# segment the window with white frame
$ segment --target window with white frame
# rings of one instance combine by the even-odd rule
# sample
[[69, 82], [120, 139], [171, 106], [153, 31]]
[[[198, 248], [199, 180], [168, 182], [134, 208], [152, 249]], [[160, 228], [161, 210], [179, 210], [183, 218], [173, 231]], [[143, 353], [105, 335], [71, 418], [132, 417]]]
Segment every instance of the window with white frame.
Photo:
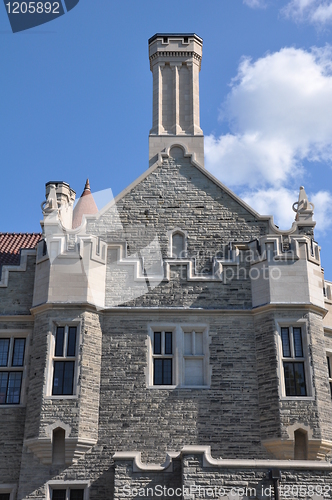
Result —
[[184, 331], [184, 351], [183, 355], [184, 371], [184, 385], [192, 385], [197, 386], [204, 385], [204, 362], [205, 358], [203, 340], [203, 332], [197, 332], [194, 330]]
[[62, 325], [56, 327], [55, 335], [53, 359], [52, 396], [65, 396], [74, 394], [75, 384], [75, 377], [77, 358], [78, 330], [77, 325]]
[[280, 328], [282, 349], [282, 359], [284, 382], [285, 395], [298, 397], [301, 396], [307, 396], [306, 369], [306, 364], [303, 333], [303, 327], [299, 326], [283, 326]]
[[51, 500], [84, 500], [84, 489], [79, 489], [68, 488], [64, 489], [53, 489], [52, 491], [52, 495]]
[[160, 327], [156, 326], [150, 327], [150, 335], [148, 369], [148, 379], [147, 383], [148, 387], [163, 387], [167, 386], [180, 387], [193, 387], [197, 388], [208, 387], [210, 383], [211, 369], [209, 363], [209, 341], [208, 330], [206, 325], [192, 327], [187, 325], [169, 325], [164, 327]]
[[69, 482], [53, 481], [48, 484], [48, 493], [47, 500], [88, 500], [88, 494], [89, 490], [88, 487], [88, 483], [84, 483], [79, 481]]
[[328, 375], [329, 379], [329, 384], [331, 397], [332, 399], [332, 353], [328, 353], [327, 356]]
[[173, 385], [173, 331], [153, 331], [153, 385]]
[[22, 388], [24, 369], [26, 346], [27, 341], [26, 336], [23, 336], [22, 333], [17, 333], [10, 335], [6, 332], [0, 335], [0, 405], [19, 405], [22, 401]]
[[177, 231], [172, 234], [171, 240], [172, 256], [173, 257], [177, 258], [181, 258], [185, 257], [186, 251], [185, 239], [185, 235], [181, 232]]
[[0, 500], [14, 500], [15, 497], [16, 499], [16, 492], [17, 488], [15, 484], [0, 484]]

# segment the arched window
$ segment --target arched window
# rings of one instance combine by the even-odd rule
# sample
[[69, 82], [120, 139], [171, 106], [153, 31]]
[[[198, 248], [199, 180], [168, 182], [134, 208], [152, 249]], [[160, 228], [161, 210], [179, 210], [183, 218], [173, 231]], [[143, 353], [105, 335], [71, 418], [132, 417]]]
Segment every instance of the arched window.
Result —
[[65, 462], [65, 430], [61, 428], [53, 429], [52, 457], [52, 463], [55, 464], [64, 464]]
[[185, 257], [185, 239], [184, 234], [178, 231], [172, 234], [172, 257], [178, 258]]
[[307, 460], [307, 432], [301, 429], [299, 429], [294, 432], [294, 459], [297, 460]]

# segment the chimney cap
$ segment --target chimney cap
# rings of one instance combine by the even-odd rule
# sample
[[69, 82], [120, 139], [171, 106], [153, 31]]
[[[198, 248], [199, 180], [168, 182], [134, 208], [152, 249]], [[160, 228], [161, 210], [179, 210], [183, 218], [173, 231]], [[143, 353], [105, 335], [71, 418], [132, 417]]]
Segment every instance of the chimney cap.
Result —
[[175, 39], [181, 38], [185, 38], [194, 37], [198, 42], [203, 43], [203, 39], [196, 34], [194, 33], [157, 33], [151, 37], [148, 41], [149, 46], [155, 39], [160, 38], [177, 38]]

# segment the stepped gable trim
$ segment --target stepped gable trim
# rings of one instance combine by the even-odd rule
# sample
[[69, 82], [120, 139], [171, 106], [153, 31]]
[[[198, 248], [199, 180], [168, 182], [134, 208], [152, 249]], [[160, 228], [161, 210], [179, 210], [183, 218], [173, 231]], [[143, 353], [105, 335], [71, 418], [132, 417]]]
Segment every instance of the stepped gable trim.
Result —
[[173, 459], [179, 458], [180, 454], [171, 452], [166, 454], [166, 461], [162, 464], [151, 464], [153, 463], [146, 464], [141, 461], [141, 452], [135, 451], [131, 451], [127, 452], [116, 452], [113, 456], [113, 461], [133, 461], [133, 472], [151, 471], [154, 472], [173, 472]]
[[141, 453], [137, 451], [117, 452], [113, 455], [113, 461], [133, 461], [133, 472], [141, 472], [143, 471], [158, 472], [162, 471], [167, 472], [171, 472], [170, 468], [174, 459], [179, 459], [186, 455], [203, 455], [203, 468], [217, 467], [231, 469], [242, 469], [246, 468], [255, 469], [270, 469], [274, 468], [290, 470], [298, 469], [307, 470], [323, 470], [332, 471], [332, 463], [323, 461], [303, 460], [267, 460], [245, 459], [214, 459], [211, 455], [211, 446], [188, 445], [183, 447], [180, 453], [173, 452], [167, 453], [165, 463], [160, 465], [156, 464], [147, 464], [141, 462]]
[[11, 265], [6, 265], [2, 266], [2, 270], [0, 284], [0, 288], [3, 287], [7, 287], [8, 285], [9, 276], [9, 272], [22, 272], [26, 271], [27, 267], [27, 264], [28, 256], [36, 256], [37, 252], [33, 249], [23, 249], [21, 250], [20, 259], [20, 264], [15, 266]]
[[281, 231], [274, 224], [272, 215], [261, 215], [248, 205], [239, 197], [227, 187], [204, 168], [196, 161], [196, 153], [188, 153], [187, 147], [178, 140], [175, 139], [174, 143], [166, 148], [165, 151], [158, 154], [158, 160], [120, 193], [112, 200], [95, 216], [89, 215], [85, 218], [90, 220], [97, 219], [106, 213], [111, 207], [115, 205], [138, 185], [143, 181], [161, 165], [164, 158], [169, 158], [170, 154], [170, 150], [174, 147], [180, 147], [183, 149], [185, 158], [190, 158], [191, 164], [235, 201], [259, 221], [264, 221], [269, 222], [271, 228], [274, 233], [281, 234], [290, 234], [296, 230], [297, 224], [293, 223], [292, 228], [287, 231]]

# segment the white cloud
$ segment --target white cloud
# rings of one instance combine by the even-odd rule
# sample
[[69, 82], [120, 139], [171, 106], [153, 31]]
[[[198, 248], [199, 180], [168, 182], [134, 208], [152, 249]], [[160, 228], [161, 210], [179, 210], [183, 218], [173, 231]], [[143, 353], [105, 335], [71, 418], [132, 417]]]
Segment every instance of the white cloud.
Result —
[[243, 3], [252, 8], [262, 8], [266, 6], [266, 4], [264, 0], [243, 0]]
[[250, 206], [256, 210], [259, 214], [266, 215], [274, 214], [274, 223], [282, 229], [289, 229], [294, 221], [295, 217], [295, 214], [292, 209], [292, 205], [298, 198], [298, 191], [288, 189], [283, 187], [278, 189], [271, 188], [267, 189], [261, 189], [250, 191], [246, 191], [241, 194], [241, 198]]
[[332, 20], [332, 2], [327, 0], [291, 0], [282, 10], [282, 12], [285, 16], [294, 20], [298, 22], [306, 22], [323, 25], [330, 23]]
[[223, 107], [223, 119], [229, 122], [230, 133], [218, 137], [210, 136], [206, 137], [206, 167], [232, 187], [247, 184], [253, 187], [264, 185], [280, 185], [290, 178], [298, 175], [301, 170], [303, 160], [332, 162], [332, 105], [331, 46], [320, 49], [315, 49], [310, 52], [301, 49], [287, 48], [254, 61], [246, 58], [240, 63], [237, 76], [232, 82], [232, 87]]
[[[278, 189], [270, 188], [266, 190], [262, 189], [242, 192], [241, 197], [245, 202], [259, 213], [263, 215], [267, 215], [274, 214], [274, 221], [282, 230], [286, 230], [290, 228], [295, 219], [295, 214], [291, 207], [296, 200], [297, 202], [299, 191], [282, 187]], [[332, 220], [330, 216], [330, 207], [332, 203], [332, 195], [327, 191], [320, 191], [313, 194], [309, 192], [308, 198], [314, 205], [314, 219], [317, 223], [315, 230], [315, 235], [323, 234], [332, 227]]]
[[331, 213], [330, 207], [332, 206], [332, 196], [330, 192], [326, 191], [320, 191], [315, 194], [311, 195], [310, 200], [315, 205], [314, 214], [314, 218], [317, 222], [315, 233], [318, 234], [323, 234], [327, 232], [331, 228], [332, 224]]
[[[227, 185], [237, 190], [245, 201], [260, 213], [274, 214], [278, 225], [284, 229], [289, 228], [295, 216], [291, 208], [298, 196], [298, 189], [305, 171], [304, 162], [316, 162], [314, 166], [318, 168], [319, 162], [332, 165], [332, 51], [330, 45], [323, 48], [314, 48], [310, 52], [300, 49], [286, 48], [257, 60], [243, 59], [239, 66], [237, 75], [231, 84], [231, 89], [223, 105], [221, 118], [229, 122], [229, 132], [218, 137], [211, 135], [205, 138], [205, 160], [206, 168]], [[328, 191], [320, 191], [308, 198], [316, 205], [315, 213], [318, 233], [332, 225], [326, 211], [326, 206], [331, 206], [332, 196]]]

